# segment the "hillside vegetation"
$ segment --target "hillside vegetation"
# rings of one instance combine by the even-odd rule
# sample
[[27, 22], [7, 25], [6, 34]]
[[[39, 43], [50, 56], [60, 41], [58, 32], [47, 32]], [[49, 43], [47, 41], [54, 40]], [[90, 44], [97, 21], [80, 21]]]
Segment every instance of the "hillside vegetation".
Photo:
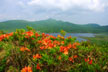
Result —
[[93, 45], [88, 42], [80, 42], [76, 41], [76, 38], [73, 38], [70, 36], [66, 38], [64, 38], [66, 32], [62, 30], [61, 32], [62, 36], [60, 35], [59, 35], [56, 37], [43, 33], [37, 32], [33, 29], [30, 27], [29, 26], [26, 32], [24, 29], [18, 30], [17, 28], [16, 32], [12, 32], [7, 34], [2, 34], [1, 32], [0, 39], [0, 72], [108, 72], [108, 50], [106, 45], [106, 47], [102, 49], [102, 48], [95, 45]]
[[5, 30], [5, 32], [12, 32], [16, 30], [17, 29], [26, 29], [26, 26], [30, 26], [34, 28], [34, 29], [38, 31], [47, 33], [60, 32], [61, 29], [66, 30], [64, 31], [68, 32], [72, 33], [70, 32], [75, 33], [108, 33], [108, 26], [101, 26], [97, 24], [92, 24], [80, 25], [68, 22], [60, 21], [52, 19], [48, 19], [48, 20], [35, 21], [31, 21], [17, 20], [13, 20], [2, 22], [0, 24], [0, 30]]

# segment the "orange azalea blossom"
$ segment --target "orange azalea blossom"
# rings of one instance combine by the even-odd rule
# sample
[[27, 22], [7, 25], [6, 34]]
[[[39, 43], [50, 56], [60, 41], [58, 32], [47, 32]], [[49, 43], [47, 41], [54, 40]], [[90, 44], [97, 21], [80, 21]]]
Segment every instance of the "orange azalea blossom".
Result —
[[91, 61], [90, 59], [89, 64], [92, 64], [92, 60]]
[[13, 35], [13, 31], [12, 33], [6, 34], [1, 35], [0, 37], [0, 41], [1, 41], [6, 38], [8, 39], [9, 37]]
[[60, 61], [62, 59], [60, 55], [58, 58]]
[[86, 59], [85, 57], [85, 62], [88, 62], [89, 60], [89, 58]]
[[63, 52], [66, 56], [68, 53], [68, 51], [66, 50]]
[[64, 39], [63, 35], [62, 37], [59, 38]]
[[4, 38], [2, 34], [0, 37], [0, 40], [1, 42]]
[[77, 46], [81, 44], [76, 42], [72, 44], [72, 48], [76, 49], [76, 45]]
[[21, 47], [20, 50], [20, 51], [24, 51], [22, 52], [26, 51], [30, 51], [31, 50], [25, 47]]
[[70, 36], [66, 38], [70, 39], [73, 37]]
[[46, 35], [45, 33], [42, 33], [42, 36], [43, 38], [47, 36]]
[[58, 35], [56, 36], [60, 38], [61, 36], [62, 35]]
[[38, 65], [40, 64], [37, 64], [36, 69], [41, 70], [40, 66]]
[[41, 50], [45, 49], [45, 46], [41, 46], [40, 48]]
[[79, 56], [75, 55], [74, 54], [73, 58], [77, 58]]
[[33, 55], [33, 59], [40, 59], [42, 56], [39, 54], [35, 54], [37, 55]]
[[44, 45], [48, 45], [46, 44], [53, 42], [49, 39], [51, 38], [46, 38], [44, 40], [43, 38], [42, 44]]
[[49, 34], [46, 34], [46, 36], [49, 36]]
[[25, 33], [26, 35], [30, 37], [31, 35], [32, 37], [34, 33], [31, 31], [29, 31]]
[[55, 45], [52, 40], [50, 38], [46, 38], [42, 40], [42, 45], [44, 45], [39, 48], [42, 49], [50, 49], [54, 47], [56, 47], [56, 43]]
[[87, 60], [85, 57], [85, 62], [89, 62], [87, 63], [92, 64], [93, 60], [92, 62], [92, 58], [91, 61], [88, 57]]
[[60, 46], [60, 52], [63, 52], [64, 51], [64, 47], [62, 46]]
[[64, 37], [60, 35], [56, 36], [62, 39], [64, 39]]
[[40, 40], [37, 42], [40, 44], [43, 42]]
[[60, 46], [60, 52], [63, 52], [66, 56], [68, 53], [68, 49], [69, 51], [68, 47], [64, 46]]
[[73, 44], [72, 47], [74, 49], [78, 49], [75, 47], [77, 46]]
[[34, 38], [30, 38], [33, 40], [34, 40]]
[[72, 58], [73, 57], [69, 57], [69, 61], [74, 62]]
[[29, 36], [25, 36], [25, 38], [29, 38]]
[[48, 47], [50, 50], [51, 48], [56, 47], [56, 45], [52, 43], [50, 43], [49, 42]]
[[13, 35], [13, 32], [12, 32], [7, 35], [11, 36]]
[[64, 41], [62, 41], [61, 44], [64, 44]]
[[1, 41], [2, 41], [1, 37], [0, 40]]
[[37, 37], [41, 36], [37, 33], [35, 33], [35, 36]]
[[50, 38], [56, 39], [56, 37], [52, 35], [50, 35]]
[[73, 44], [77, 46], [81, 44], [76, 42]]
[[22, 69], [21, 72], [33, 72], [31, 67], [27, 66], [29, 67], [24, 66], [26, 67]]
[[60, 42], [55, 40], [56, 41], [53, 41], [54, 44], [59, 45], [60, 45]]
[[72, 44], [70, 42], [67, 47], [70, 49], [71, 47], [72, 49]]

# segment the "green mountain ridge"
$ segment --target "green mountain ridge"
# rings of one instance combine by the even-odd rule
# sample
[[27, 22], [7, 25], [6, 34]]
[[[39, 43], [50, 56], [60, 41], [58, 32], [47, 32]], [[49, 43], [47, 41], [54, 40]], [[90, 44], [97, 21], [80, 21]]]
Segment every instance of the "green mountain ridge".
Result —
[[35, 30], [48, 33], [56, 32], [60, 32], [61, 29], [66, 30], [64, 31], [68, 32], [72, 33], [70, 32], [75, 33], [108, 33], [108, 26], [101, 26], [97, 24], [93, 23], [89, 24], [81, 25], [73, 23], [61, 21], [62, 20], [48, 19], [47, 20], [33, 21], [19, 20], [11, 20], [3, 22], [0, 22], [0, 30], [4, 30], [10, 32], [15, 31], [17, 29], [22, 29], [22, 28], [26, 29], [26, 26], [30, 26], [34, 28]]

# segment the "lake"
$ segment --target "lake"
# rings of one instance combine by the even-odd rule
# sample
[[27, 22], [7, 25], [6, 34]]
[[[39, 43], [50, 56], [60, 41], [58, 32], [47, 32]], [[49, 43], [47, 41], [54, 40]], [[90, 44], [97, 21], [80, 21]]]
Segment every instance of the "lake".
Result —
[[[90, 33], [66, 33], [65, 37], [72, 36], [72, 37], [76, 37], [79, 42], [84, 41], [85, 41], [87, 40], [79, 37], [95, 37], [96, 34]], [[49, 35], [52, 35], [58, 37], [56, 36], [61, 34], [60, 33], [49, 33]]]

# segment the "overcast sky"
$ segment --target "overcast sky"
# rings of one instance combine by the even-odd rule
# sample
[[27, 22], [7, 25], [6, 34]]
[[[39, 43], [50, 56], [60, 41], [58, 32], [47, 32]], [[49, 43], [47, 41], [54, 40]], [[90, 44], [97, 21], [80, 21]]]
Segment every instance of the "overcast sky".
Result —
[[19, 19], [34, 21], [37, 20], [42, 20], [50, 18], [53, 18], [59, 20], [68, 21], [74, 23], [82, 24], [93, 23], [97, 23], [101, 25], [108, 25], [108, 0], [0, 0], [0, 21], [12, 20]]

